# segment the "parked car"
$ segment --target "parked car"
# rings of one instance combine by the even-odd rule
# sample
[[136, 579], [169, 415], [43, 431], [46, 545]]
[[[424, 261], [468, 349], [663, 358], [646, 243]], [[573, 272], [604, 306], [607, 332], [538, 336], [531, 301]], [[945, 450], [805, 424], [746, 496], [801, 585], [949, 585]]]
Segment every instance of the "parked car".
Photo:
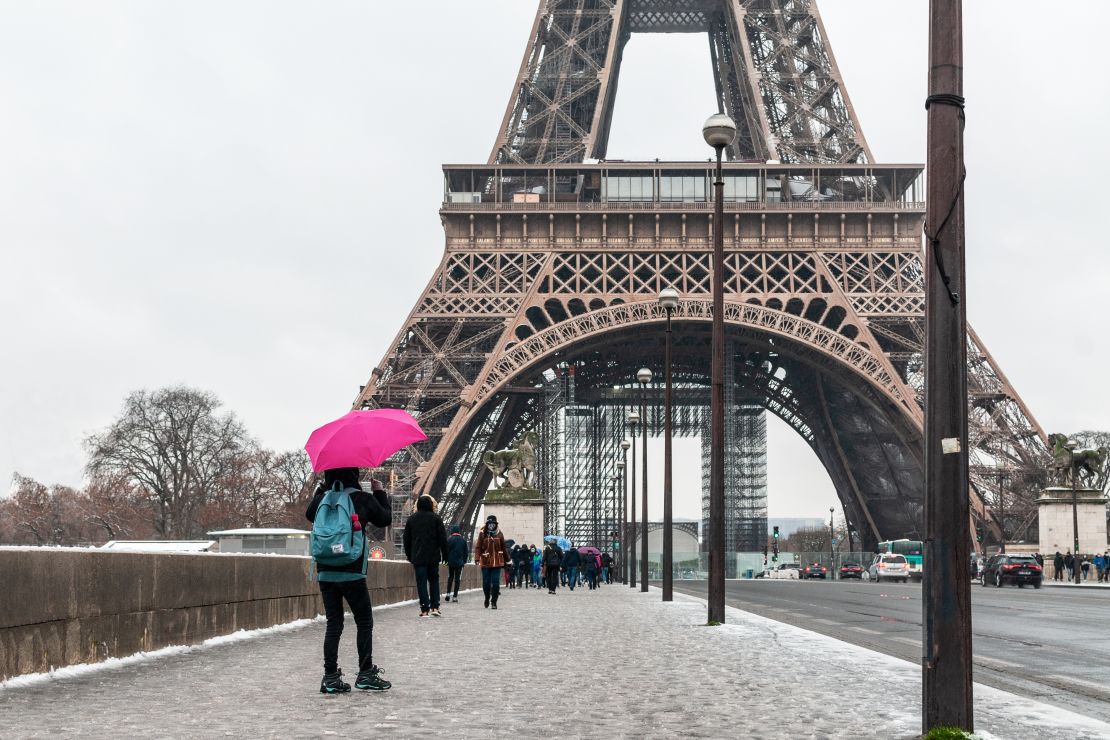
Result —
[[828, 569], [818, 562], [814, 562], [801, 569], [800, 577], [806, 579], [816, 578], [827, 579]]
[[893, 554], [880, 554], [868, 568], [869, 580], [880, 582], [885, 580], [890, 581], [899, 581], [905, 584], [908, 580], [910, 573], [908, 561], [903, 555]]
[[766, 571], [764, 577], [772, 579], [799, 579], [799, 563], [780, 563], [776, 568]]
[[839, 569], [839, 575], [841, 579], [847, 579], [851, 578], [862, 579], [864, 570], [860, 564], [855, 562], [844, 562]]
[[1007, 582], [1016, 584], [1020, 587], [1030, 584], [1037, 588], [1041, 587], [1043, 580], [1043, 569], [1032, 555], [1018, 555], [996, 554], [989, 559], [984, 567], [982, 578], [982, 586], [993, 585], [1000, 588]]

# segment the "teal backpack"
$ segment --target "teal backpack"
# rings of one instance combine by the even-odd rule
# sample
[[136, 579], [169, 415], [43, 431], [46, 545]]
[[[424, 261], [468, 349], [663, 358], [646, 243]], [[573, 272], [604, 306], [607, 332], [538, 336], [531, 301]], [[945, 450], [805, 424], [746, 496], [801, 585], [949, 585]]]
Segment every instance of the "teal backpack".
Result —
[[363, 532], [354, 530], [352, 519], [356, 514], [350, 493], [358, 490], [353, 488], [343, 488], [341, 483], [336, 482], [333, 488], [326, 492], [317, 509], [310, 536], [310, 549], [312, 557], [317, 564], [329, 566], [346, 566], [363, 558], [366, 546]]

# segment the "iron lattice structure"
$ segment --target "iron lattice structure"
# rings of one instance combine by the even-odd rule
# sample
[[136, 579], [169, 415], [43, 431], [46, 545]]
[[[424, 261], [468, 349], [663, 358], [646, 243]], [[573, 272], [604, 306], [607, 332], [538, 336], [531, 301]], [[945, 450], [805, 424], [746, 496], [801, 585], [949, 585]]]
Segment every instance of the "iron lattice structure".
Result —
[[[673, 286], [683, 297], [675, 314], [675, 382], [692, 389], [708, 385], [712, 223], [711, 172], [705, 163], [592, 161], [604, 157], [623, 46], [632, 32], [706, 32], [722, 109], [740, 123], [741, 133], [725, 167], [725, 319], [733, 356], [734, 397], [778, 415], [804, 438], [822, 461], [865, 548], [884, 538], [920, 535], [922, 519], [923, 194], [920, 165], [874, 165], [813, 3], [805, 0], [545, 0], [539, 7], [520, 73], [488, 164], [444, 166], [445, 200], [440, 213], [447, 241], [442, 262], [382, 361], [355, 400], [355, 407], [398, 406], [416, 414], [430, 438], [392, 458], [400, 490], [433, 493], [449, 519], [470, 524], [490, 479], [479, 460], [482, 450], [505, 446], [522, 431], [550, 424], [550, 404], [592, 404], [589, 395], [626, 382], [641, 365], [661, 374], [663, 312], [655, 303], [660, 289]], [[972, 515], [997, 532], [992, 507], [998, 496], [997, 459], [1005, 462], [1009, 531], [1019, 534], [1034, 522], [1033, 492], [1043, 482], [1046, 436], [977, 335], [968, 328]], [[568, 449], [545, 452], [543, 478], [570, 487]], [[544, 390], [556, 367], [575, 368], [575, 400]], [[549, 503], [548, 524], [567, 521], [569, 500]], [[610, 461], [601, 461], [590, 480], [606, 476]]]

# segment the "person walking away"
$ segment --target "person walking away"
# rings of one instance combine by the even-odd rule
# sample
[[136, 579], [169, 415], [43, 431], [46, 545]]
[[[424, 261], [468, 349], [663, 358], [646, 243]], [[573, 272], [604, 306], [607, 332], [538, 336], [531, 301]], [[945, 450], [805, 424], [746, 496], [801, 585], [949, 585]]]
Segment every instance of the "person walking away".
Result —
[[439, 564], [448, 559], [447, 538], [444, 524], [434, 509], [436, 505], [432, 496], [425, 494], [418, 498], [416, 510], [406, 521], [403, 534], [403, 546], [406, 557], [414, 567], [417, 591], [420, 604], [420, 617], [441, 616], [440, 605]]
[[563, 551], [553, 542], [548, 542], [545, 546], [542, 555], [542, 562], [544, 573], [544, 579], [548, 589], [548, 594], [555, 594], [559, 580], [563, 557]]
[[597, 560], [593, 554], [587, 554], [585, 557], [585, 579], [589, 589], [594, 591], [597, 587]]
[[484, 601], [484, 608], [491, 607], [496, 610], [499, 596], [501, 572], [509, 558], [504, 536], [499, 529], [497, 520], [495, 516], [489, 515], [478, 537], [475, 548], [475, 560], [482, 570]]
[[448, 602], [453, 601], [458, 602], [458, 593], [461, 582], [461, 575], [467, 560], [467, 546], [465, 537], [461, 533], [460, 525], [452, 525], [450, 534], [447, 539], [447, 546], [448, 580], [444, 600]]
[[1107, 564], [1106, 558], [1104, 554], [1096, 554], [1094, 561], [1096, 572], [1096, 578], [1099, 583], [1104, 581]]
[[502, 575], [504, 580], [504, 584], [507, 588], [511, 589], [515, 588], [515, 576], [514, 563], [515, 551], [509, 549]]
[[570, 590], [573, 592], [576, 585], [577, 585], [578, 569], [581, 563], [581, 558], [577, 548], [571, 547], [564, 556], [562, 564], [566, 571], [567, 582]]
[[602, 581], [607, 585], [612, 583], [611, 577], [612, 557], [610, 553], [607, 551], [601, 555], [601, 573]]
[[[323, 648], [324, 672], [319, 692], [329, 694], [350, 692], [351, 688], [342, 678], [342, 672], [338, 665], [338, 649], [344, 626], [344, 600], [351, 611], [356, 625], [356, 642], [359, 659], [359, 670], [355, 683], [356, 689], [383, 691], [391, 688], [391, 683], [382, 678], [381, 671], [373, 662], [372, 649], [373, 618], [371, 601], [366, 581], [368, 550], [365, 539], [365, 526], [386, 527], [392, 523], [392, 509], [381, 482], [371, 480], [371, 493], [364, 492], [360, 485], [358, 468], [338, 468], [327, 470], [306, 511], [306, 518], [313, 523], [312, 537], [314, 564], [326, 618]], [[350, 542], [361, 543], [361, 556], [346, 564], [338, 563], [337, 547]], [[317, 543], [322, 554], [321, 558], [315, 558]]]
[[1090, 567], [1090, 563], [1089, 556], [1083, 554], [1081, 562], [1081, 568], [1082, 580], [1084, 581], [1088, 580]]
[[1065, 561], [1062, 555], [1059, 551], [1056, 551], [1053, 561], [1054, 569], [1054, 581], [1059, 581], [1063, 580], [1063, 574], [1065, 565]]
[[1074, 570], [1076, 563], [1075, 559], [1069, 548], [1066, 552], [1064, 558], [1064, 565], [1067, 571], [1068, 577], [1068, 581], [1074, 580]]

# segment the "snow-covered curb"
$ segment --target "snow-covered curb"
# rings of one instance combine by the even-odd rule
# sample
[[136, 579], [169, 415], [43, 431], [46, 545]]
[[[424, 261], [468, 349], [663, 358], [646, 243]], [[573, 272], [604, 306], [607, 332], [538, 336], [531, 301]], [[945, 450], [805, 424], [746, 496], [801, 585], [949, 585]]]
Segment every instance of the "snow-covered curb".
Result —
[[[230, 634], [217, 636], [192, 646], [170, 646], [147, 652], [140, 652], [121, 658], [109, 658], [100, 662], [58, 667], [47, 672], [19, 675], [0, 682], [0, 691], [37, 685], [59, 679], [74, 678], [100, 672], [116, 670], [126, 666], [158, 660], [164, 658], [298, 630], [325, 621], [323, 614], [312, 618], [301, 619], [269, 627], [250, 630], [240, 630]], [[417, 604], [417, 600], [407, 600], [373, 607], [373, 611], [377, 612]], [[470, 589], [459, 593], [467, 593], [481, 589]]]
[[[774, 634], [778, 643], [796, 646], [804, 653], [812, 652], [843, 661], [849, 667], [863, 667], [868, 674], [889, 673], [883, 680], [901, 686], [915, 696], [920, 692], [920, 665], [825, 635], [738, 609], [726, 605], [726, 623], [714, 629], [726, 632], [738, 632], [750, 635], [753, 629]], [[1011, 721], [1031, 728], [1040, 727], [1056, 730], [1067, 729], [1087, 732], [1110, 738], [1110, 724], [1067, 710], [975, 682], [976, 724], [989, 727], [991, 723], [987, 712], [1004, 716]], [[832, 682], [825, 688], [829, 691], [828, 702], [838, 701], [842, 687], [841, 682]], [[707, 604], [705, 599], [685, 594], [675, 594], [676, 602]], [[803, 681], [800, 677], [798, 685], [805, 685], [807, 701], [814, 697], [813, 680]], [[975, 736], [985, 740], [995, 737], [986, 729], [980, 729]], [[911, 727], [916, 727], [917, 717], [913, 714]], [[1029, 737], [1035, 737], [1037, 733], [1032, 728]]]

